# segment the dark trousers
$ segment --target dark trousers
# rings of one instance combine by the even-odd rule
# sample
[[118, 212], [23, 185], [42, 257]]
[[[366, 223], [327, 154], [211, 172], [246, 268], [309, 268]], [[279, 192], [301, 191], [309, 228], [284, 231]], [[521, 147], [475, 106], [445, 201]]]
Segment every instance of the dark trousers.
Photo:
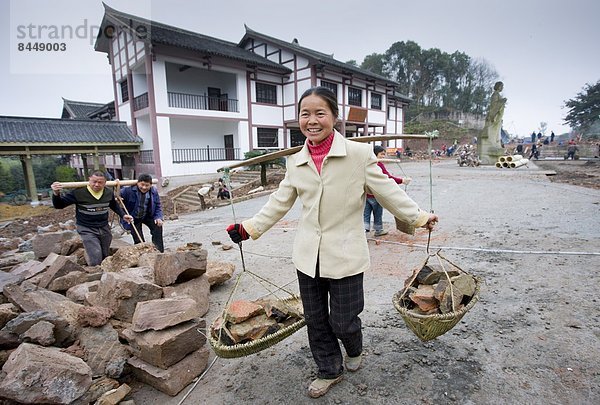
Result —
[[361, 320], [358, 315], [362, 312], [364, 306], [363, 273], [340, 279], [319, 278], [317, 262], [317, 274], [314, 279], [297, 270], [300, 293], [302, 299], [309, 341], [309, 345], [318, 369], [318, 378], [334, 379], [343, 373], [343, 363], [342, 354], [338, 339], [342, 342], [348, 356], [355, 357], [362, 353], [362, 339]]
[[80, 225], [77, 225], [77, 232], [81, 237], [87, 257], [88, 266], [93, 266], [100, 265], [104, 258], [109, 257], [109, 250], [112, 239], [112, 235], [109, 224], [102, 227], [93, 228]]
[[147, 217], [142, 219], [134, 218], [134, 225], [142, 239], [141, 241], [139, 239], [135, 231], [132, 230], [132, 236], [135, 245], [141, 242], [146, 242], [142, 230], [142, 224], [145, 224], [149, 228], [152, 237], [152, 241], [155, 246], [160, 252], [164, 252], [163, 235], [163, 231], [161, 226], [156, 225], [153, 219]]

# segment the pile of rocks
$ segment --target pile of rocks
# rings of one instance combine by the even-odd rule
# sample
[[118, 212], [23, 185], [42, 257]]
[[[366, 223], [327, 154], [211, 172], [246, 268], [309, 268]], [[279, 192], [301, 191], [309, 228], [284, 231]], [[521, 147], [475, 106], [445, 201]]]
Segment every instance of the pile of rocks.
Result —
[[265, 300], [247, 301], [243, 300], [233, 301], [222, 316], [216, 319], [211, 326], [211, 336], [217, 341], [227, 346], [255, 341], [274, 333], [303, 319], [302, 304], [300, 300], [288, 300], [266, 299]]
[[421, 315], [444, 314], [459, 311], [470, 302], [476, 291], [476, 282], [473, 276], [465, 273], [453, 268], [442, 268], [440, 264], [427, 263], [420, 269], [416, 269], [417, 274], [413, 274], [405, 283], [405, 289], [408, 288], [401, 301], [403, 307]]
[[158, 252], [152, 244], [132, 245], [116, 240], [111, 247], [112, 253], [100, 266], [86, 266], [81, 239], [72, 230], [39, 234], [32, 239], [30, 251], [11, 250], [0, 255], [0, 355], [0, 397], [21, 403], [102, 404], [116, 404], [125, 399], [130, 389], [125, 382], [133, 378], [146, 383], [170, 395], [176, 395], [207, 367], [209, 352], [205, 337], [206, 323], [202, 317], [208, 312], [210, 287], [223, 282], [233, 276], [233, 264], [208, 262], [206, 250], [200, 244], [190, 243], [173, 251]]

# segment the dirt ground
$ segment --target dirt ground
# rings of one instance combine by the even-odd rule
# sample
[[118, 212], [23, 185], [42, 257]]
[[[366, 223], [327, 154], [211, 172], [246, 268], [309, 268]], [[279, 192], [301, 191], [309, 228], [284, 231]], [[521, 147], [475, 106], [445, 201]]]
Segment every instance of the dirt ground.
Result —
[[[559, 177], [533, 163], [521, 169], [459, 168], [453, 160], [433, 163], [433, 194], [430, 199], [428, 162], [402, 163], [402, 170], [391, 163], [385, 166], [394, 174], [414, 177], [407, 191], [424, 209], [431, 203], [441, 222], [431, 238], [431, 249], [442, 249], [443, 255], [483, 280], [480, 300], [453, 330], [424, 344], [407, 328], [391, 300], [415, 267], [426, 257], [427, 234], [422, 231], [411, 237], [392, 230], [378, 241], [370, 240], [372, 269], [365, 274], [365, 309], [362, 315], [364, 336], [364, 364], [358, 372], [349, 374], [324, 397], [312, 401], [305, 392], [316, 371], [308, 346], [305, 328], [278, 344], [259, 353], [235, 359], [209, 358], [214, 363], [202, 378], [173, 399], [141, 384], [134, 384], [136, 402], [147, 404], [219, 404], [240, 403], [263, 404], [303, 403], [344, 404], [431, 404], [450, 403], [473, 404], [593, 404], [600, 403], [600, 317], [598, 292], [600, 260], [600, 192], [596, 189], [555, 182]], [[229, 242], [223, 228], [234, 219], [229, 206], [190, 215], [165, 225], [166, 244], [173, 247], [191, 240], [203, 241], [211, 259], [234, 262], [241, 282], [234, 291], [235, 279], [211, 291], [211, 309], [206, 318], [209, 323], [219, 315], [230, 296], [253, 299], [266, 293], [267, 289], [243, 271], [238, 249], [224, 251], [212, 242]], [[294, 292], [298, 291], [290, 256], [298, 215], [297, 207], [260, 239], [243, 243], [245, 267]], [[237, 204], [234, 212], [238, 221], [255, 214], [266, 201], [265, 197]], [[591, 164], [576, 162], [567, 169], [583, 164], [576, 172], [591, 173]], [[389, 230], [394, 224], [387, 211], [383, 218]], [[558, 162], [554, 170], [558, 172], [565, 162]]]
[[[202, 377], [173, 398], [134, 381], [132, 396], [138, 404], [220, 404], [241, 403], [258, 404], [311, 403], [334, 404], [596, 404], [600, 403], [600, 318], [598, 290], [600, 283], [600, 171], [597, 162], [535, 162], [519, 169], [459, 168], [453, 160], [434, 162], [430, 187], [428, 162], [385, 164], [392, 173], [414, 178], [406, 192], [425, 209], [433, 208], [441, 220], [431, 239], [430, 251], [440, 250], [447, 258], [483, 280], [479, 301], [451, 331], [429, 342], [421, 342], [406, 326], [391, 302], [394, 294], [401, 289], [404, 281], [426, 256], [427, 233], [420, 231], [412, 238], [393, 230], [393, 218], [386, 212], [383, 219], [390, 233], [382, 238], [369, 240], [372, 268], [365, 276], [365, 309], [362, 315], [364, 338], [364, 362], [359, 372], [349, 374], [324, 397], [312, 401], [305, 392], [316, 371], [308, 346], [305, 327], [275, 346], [256, 354], [235, 359], [220, 359], [211, 354], [210, 367]], [[211, 308], [206, 317], [208, 324], [220, 314], [229, 297], [255, 299], [268, 291], [242, 268], [239, 249], [224, 251], [217, 242], [229, 243], [224, 229], [235, 217], [229, 206], [207, 211], [191, 213], [165, 223], [165, 246], [170, 249], [191, 241], [202, 242], [212, 260], [233, 262], [237, 269], [233, 279], [211, 291]], [[298, 289], [290, 253], [300, 208], [296, 207], [260, 239], [243, 243], [245, 267], [294, 292]], [[266, 196], [236, 204], [235, 215], [237, 222], [251, 216], [266, 202]], [[238, 275], [241, 281], [234, 291]]]

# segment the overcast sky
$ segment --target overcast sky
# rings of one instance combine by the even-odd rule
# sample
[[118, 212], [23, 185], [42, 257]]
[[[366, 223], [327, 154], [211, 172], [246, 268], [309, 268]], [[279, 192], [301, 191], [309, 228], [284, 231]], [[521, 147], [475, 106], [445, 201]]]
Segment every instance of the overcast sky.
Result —
[[[505, 85], [503, 95], [508, 98], [503, 127], [511, 133], [525, 136], [538, 129], [542, 121], [558, 134], [566, 131], [564, 101], [574, 97], [587, 84], [600, 80], [600, 1], [596, 0], [410, 0], [350, 0], [338, 1], [316, 0], [230, 0], [208, 1], [160, 0], [104, 0], [108, 5], [118, 10], [237, 43], [244, 34], [244, 23], [256, 31], [288, 41], [296, 37], [301, 45], [321, 52], [333, 54], [340, 61], [356, 60], [359, 64], [365, 56], [374, 52], [383, 53], [395, 42], [413, 40], [425, 49], [436, 47], [445, 52], [462, 51], [474, 58], [483, 58], [496, 69]], [[59, 117], [62, 109], [62, 97], [74, 100], [105, 103], [113, 99], [110, 71], [106, 55], [93, 50], [94, 37], [103, 15], [102, 1], [82, 0], [0, 0], [0, 52], [3, 56], [0, 61], [0, 115]], [[18, 43], [37, 42], [38, 30], [42, 30], [42, 41], [48, 42], [48, 30], [41, 26], [80, 28], [72, 38], [49, 41], [66, 43], [66, 51], [18, 51]]]

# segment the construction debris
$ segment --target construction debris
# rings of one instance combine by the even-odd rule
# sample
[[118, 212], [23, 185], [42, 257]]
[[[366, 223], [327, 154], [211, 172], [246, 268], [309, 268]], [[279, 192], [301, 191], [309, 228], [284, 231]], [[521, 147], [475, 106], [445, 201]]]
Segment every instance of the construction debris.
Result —
[[230, 346], [241, 343], [252, 342], [267, 336], [302, 319], [303, 313], [300, 301], [292, 302], [272, 299], [251, 301], [241, 300], [231, 302], [223, 316], [216, 319], [211, 326], [211, 336], [222, 344]]
[[[174, 251], [158, 252], [152, 244], [124, 245], [118, 239], [113, 246], [113, 255], [106, 258], [100, 266], [86, 266], [79, 236], [68, 230], [53, 232], [43, 230], [29, 243], [29, 251], [19, 251], [23, 246], [4, 252], [0, 258], [0, 363], [3, 372], [0, 381], [0, 397], [20, 403], [41, 403], [114, 404], [126, 402], [130, 389], [126, 382], [133, 377], [170, 395], [176, 395], [207, 368], [209, 352], [205, 337], [206, 321], [202, 318], [208, 312], [210, 287], [230, 279], [235, 268], [231, 263], [207, 262], [207, 252], [200, 243], [188, 243]], [[68, 388], [60, 382], [69, 380]]]
[[410, 278], [406, 280], [407, 284], [413, 281], [408, 288], [408, 292], [402, 299], [402, 303], [404, 307], [418, 314], [424, 315], [439, 314], [445, 314], [458, 311], [468, 304], [475, 293], [476, 282], [473, 276], [464, 273], [460, 273], [456, 270], [452, 269], [444, 269], [441, 265], [428, 263], [420, 269], [416, 269], [417, 275], [413, 274]]

